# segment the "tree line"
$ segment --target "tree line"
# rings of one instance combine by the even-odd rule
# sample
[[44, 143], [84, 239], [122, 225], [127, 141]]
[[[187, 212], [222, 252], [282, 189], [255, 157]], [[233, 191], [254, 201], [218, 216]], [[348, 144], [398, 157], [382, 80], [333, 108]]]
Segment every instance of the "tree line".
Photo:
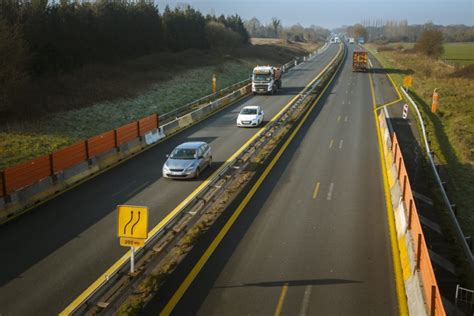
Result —
[[286, 40], [290, 40], [298, 42], [310, 42], [325, 41], [330, 34], [330, 31], [321, 27], [313, 25], [309, 27], [304, 27], [299, 24], [287, 27], [284, 27], [280, 19], [273, 17], [270, 23], [266, 24], [262, 24], [256, 17], [245, 21], [244, 25], [251, 37], [264, 38], [280, 38]]
[[113, 61], [141, 56], [151, 53], [166, 51], [179, 51], [187, 49], [207, 49], [212, 47], [241, 45], [248, 42], [249, 36], [239, 15], [227, 16], [204, 15], [188, 5], [172, 8], [166, 7], [161, 13], [152, 0], [133, 1], [117, 0], [100, 0], [93, 2], [84, 2], [61, 0], [57, 3], [46, 0], [0, 0], [0, 112], [5, 112], [12, 108], [23, 87], [33, 80], [44, 75], [68, 72], [86, 64]]
[[373, 41], [402, 42], [414, 42], [418, 41], [424, 31], [428, 28], [441, 32], [445, 42], [469, 42], [474, 41], [474, 26], [460, 25], [449, 25], [445, 26], [441, 25], [436, 25], [432, 23], [410, 25], [406, 20], [397, 21], [391, 20], [387, 21], [381, 20], [365, 20], [360, 25], [364, 27], [367, 32], [368, 40]]

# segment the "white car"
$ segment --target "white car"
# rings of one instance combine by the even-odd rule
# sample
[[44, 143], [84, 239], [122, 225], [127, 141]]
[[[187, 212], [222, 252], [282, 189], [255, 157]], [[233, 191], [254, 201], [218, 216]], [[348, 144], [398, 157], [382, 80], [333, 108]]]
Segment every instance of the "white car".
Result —
[[256, 127], [260, 125], [263, 121], [264, 119], [264, 114], [262, 108], [259, 106], [246, 106], [241, 109], [241, 110], [237, 118], [237, 126], [240, 127]]

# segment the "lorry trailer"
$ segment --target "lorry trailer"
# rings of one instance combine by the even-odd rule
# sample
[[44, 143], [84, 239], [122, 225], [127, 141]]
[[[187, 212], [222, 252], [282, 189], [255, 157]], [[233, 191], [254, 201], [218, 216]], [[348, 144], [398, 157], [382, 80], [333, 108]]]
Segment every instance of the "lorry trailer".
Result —
[[355, 71], [366, 71], [368, 68], [368, 55], [367, 51], [359, 50], [355, 50], [353, 53], [352, 66], [352, 70]]

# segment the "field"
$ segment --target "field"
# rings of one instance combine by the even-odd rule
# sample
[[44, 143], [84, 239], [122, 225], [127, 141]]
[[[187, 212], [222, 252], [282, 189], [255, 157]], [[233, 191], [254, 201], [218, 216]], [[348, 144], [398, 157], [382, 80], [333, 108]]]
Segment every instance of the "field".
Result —
[[53, 87], [63, 87], [63, 91], [50, 90], [45, 94], [55, 103], [63, 102], [66, 110], [53, 112], [33, 120], [7, 120], [0, 125], [0, 169], [46, 154], [75, 142], [114, 128], [153, 113], [165, 113], [205, 95], [211, 93], [211, 76], [216, 73], [218, 88], [225, 87], [249, 77], [252, 68], [257, 64], [271, 63], [280, 64], [285, 63], [297, 55], [302, 55], [314, 50], [318, 46], [274, 42], [267, 42], [263, 40], [256, 46], [244, 46], [231, 52], [205, 52], [191, 51], [174, 54], [149, 55], [129, 62], [123, 65], [103, 65], [81, 70], [56, 81]]
[[445, 51], [442, 57], [444, 60], [455, 63], [463, 65], [474, 64], [474, 41], [469, 43], [448, 43], [444, 44]]
[[[397, 84], [401, 85], [404, 73], [413, 73], [413, 94], [422, 111], [428, 125], [427, 129], [435, 155], [449, 176], [448, 184], [450, 197], [457, 206], [459, 213], [459, 220], [464, 230], [467, 235], [474, 235], [474, 99], [474, 80], [470, 79], [471, 73], [467, 72], [459, 77], [459, 69], [447, 65], [441, 61], [434, 61], [422, 55], [395, 50], [376, 53], [377, 58], [381, 61], [386, 68], [397, 69], [392, 75]], [[430, 113], [431, 101], [431, 96], [434, 88], [437, 88], [440, 95], [439, 111], [435, 114]], [[374, 53], [377, 47], [373, 45], [366, 45]], [[461, 47], [468, 47], [473, 45], [468, 44]], [[451, 50], [455, 45], [448, 45]], [[448, 49], [447, 53], [454, 54]], [[467, 67], [465, 69], [472, 70]]]
[[[444, 53], [440, 58], [451, 64], [466, 65], [474, 64], [474, 42], [465, 42], [461, 43], [444, 43]], [[414, 47], [414, 43], [390, 43], [389, 46], [394, 47], [399, 47], [403, 46], [406, 50]]]

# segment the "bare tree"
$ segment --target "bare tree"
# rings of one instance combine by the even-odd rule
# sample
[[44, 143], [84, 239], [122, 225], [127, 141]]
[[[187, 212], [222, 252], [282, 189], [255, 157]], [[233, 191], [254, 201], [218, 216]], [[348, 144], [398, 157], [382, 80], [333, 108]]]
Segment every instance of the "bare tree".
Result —
[[279, 34], [281, 27], [281, 20], [277, 19], [278, 18], [273, 17], [271, 23], [273, 30], [275, 39], [276, 38], [277, 38]]
[[430, 57], [435, 58], [439, 58], [444, 51], [443, 42], [443, 36], [442, 31], [433, 28], [429, 28], [424, 30], [417, 42], [415, 46], [416, 50]]

